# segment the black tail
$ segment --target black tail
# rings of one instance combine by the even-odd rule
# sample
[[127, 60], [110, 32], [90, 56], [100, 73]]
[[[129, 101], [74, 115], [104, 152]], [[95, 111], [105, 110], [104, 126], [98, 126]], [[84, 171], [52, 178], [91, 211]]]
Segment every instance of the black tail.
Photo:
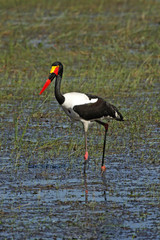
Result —
[[107, 114], [105, 115], [107, 115], [118, 121], [124, 121], [122, 114], [121, 114], [115, 106], [106, 102], [106, 106]]

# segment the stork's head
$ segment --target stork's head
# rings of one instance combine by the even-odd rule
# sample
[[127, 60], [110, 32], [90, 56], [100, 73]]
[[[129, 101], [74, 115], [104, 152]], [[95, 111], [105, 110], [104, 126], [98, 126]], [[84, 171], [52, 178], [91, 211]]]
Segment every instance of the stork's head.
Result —
[[56, 61], [56, 62], [53, 63], [51, 67], [50, 74], [40, 93], [41, 95], [43, 92], [49, 85], [53, 80], [53, 79], [59, 75], [62, 77], [63, 71], [63, 66], [61, 62]]

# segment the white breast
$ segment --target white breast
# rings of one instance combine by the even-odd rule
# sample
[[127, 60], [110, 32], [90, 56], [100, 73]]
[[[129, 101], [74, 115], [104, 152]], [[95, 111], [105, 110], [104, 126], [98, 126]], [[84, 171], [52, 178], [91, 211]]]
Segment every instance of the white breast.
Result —
[[[73, 110], [74, 106], [79, 105], [81, 105], [90, 103], [94, 103], [99, 99], [97, 98], [89, 99], [89, 98], [86, 94], [74, 92], [70, 92], [72, 93], [67, 93], [63, 95], [65, 98], [65, 100], [63, 104], [62, 103], [62, 107], [65, 112], [71, 119], [78, 120], [82, 121], [82, 120], [78, 113], [77, 113]], [[88, 122], [87, 125], [88, 127]]]
[[77, 105], [81, 105], [91, 103], [95, 103], [98, 99], [99, 98], [89, 99], [89, 98], [86, 94], [74, 92], [70, 92], [72, 93], [67, 93], [63, 95], [65, 98], [65, 100], [63, 104], [62, 103], [62, 107], [67, 109], [69, 108], [73, 109], [73, 107]]

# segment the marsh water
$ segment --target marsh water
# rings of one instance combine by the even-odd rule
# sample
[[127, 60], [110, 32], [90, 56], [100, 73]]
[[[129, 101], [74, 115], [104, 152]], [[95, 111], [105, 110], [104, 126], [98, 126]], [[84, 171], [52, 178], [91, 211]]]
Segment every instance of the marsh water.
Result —
[[[2, 118], [5, 125], [3, 137], [7, 139], [6, 146], [2, 151], [3, 157], [1, 160], [1, 183], [0, 187], [1, 205], [1, 239], [124, 239], [159, 239], [159, 167], [158, 163], [159, 153], [159, 127], [150, 123], [145, 127], [149, 133], [146, 138], [146, 132], [142, 133], [131, 143], [132, 134], [127, 130], [127, 126], [122, 129], [119, 136], [108, 133], [109, 148], [106, 152], [106, 170], [102, 175], [100, 170], [101, 156], [102, 151], [98, 150], [98, 155], [94, 156], [94, 151], [90, 152], [90, 157], [85, 175], [83, 171], [83, 147], [81, 150], [82, 156], [74, 156], [74, 150], [65, 149], [64, 146], [73, 139], [77, 144], [83, 137], [82, 126], [79, 124], [72, 124], [69, 119], [65, 117], [62, 110], [57, 118], [40, 118], [37, 123], [35, 118], [31, 118], [23, 140], [27, 143], [27, 151], [15, 150], [15, 146], [11, 146], [11, 141], [15, 136], [15, 128], [13, 128], [13, 111], [17, 108], [24, 108], [23, 104], [10, 102], [6, 107], [8, 108], [8, 118]], [[42, 147], [41, 154], [39, 157], [37, 142], [40, 137], [43, 141], [54, 140], [61, 136], [62, 147], [56, 156], [56, 143], [50, 146]], [[93, 146], [98, 141], [102, 142], [103, 134], [98, 137], [92, 136], [103, 130], [94, 126], [90, 128], [91, 134], [90, 139]], [[54, 100], [49, 101], [44, 110], [48, 112], [60, 108]], [[19, 128], [25, 125], [23, 119], [27, 119], [29, 109], [24, 113], [22, 121], [19, 118]], [[120, 150], [112, 151], [112, 143], [116, 140]], [[37, 133], [37, 124], [41, 128]], [[72, 150], [72, 154], [67, 152]], [[30, 144], [33, 144], [30, 150]]]

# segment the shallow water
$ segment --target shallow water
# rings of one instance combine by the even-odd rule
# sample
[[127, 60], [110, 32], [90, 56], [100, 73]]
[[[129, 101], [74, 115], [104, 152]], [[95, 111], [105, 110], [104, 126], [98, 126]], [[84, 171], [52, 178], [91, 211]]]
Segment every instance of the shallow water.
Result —
[[60, 239], [72, 237], [72, 239], [79, 237], [86, 239], [131, 239], [136, 236], [143, 239], [158, 239], [159, 209], [159, 202], [158, 189], [159, 185], [158, 178], [158, 166], [136, 162], [136, 159], [126, 158], [122, 153], [114, 157], [114, 165], [110, 160], [107, 166], [106, 172], [102, 177], [99, 169], [94, 169], [93, 163], [90, 163], [90, 167], [87, 171], [87, 175], [83, 175], [79, 166], [80, 159], [75, 164], [69, 173], [66, 172], [67, 161], [63, 166], [58, 163], [60, 161], [54, 161], [54, 166], [51, 160], [47, 165], [37, 165], [29, 166], [27, 170], [22, 168], [15, 172], [12, 168], [5, 164], [1, 167], [1, 176], [3, 180], [1, 183], [1, 206], [3, 206], [1, 225], [1, 236], [14, 239], [27, 238], [49, 238], [56, 237]]
[[[15, 130], [13, 127], [13, 118], [12, 111], [18, 105], [9, 103], [8, 117], [2, 116], [1, 121], [4, 121], [7, 128], [4, 128], [3, 137], [7, 143], [2, 149], [1, 154], [1, 183], [0, 187], [1, 205], [1, 231], [0, 236], [4, 239], [97, 239], [159, 239], [159, 178], [159, 166], [157, 160], [159, 156], [159, 127], [150, 123], [144, 128], [148, 130], [139, 132], [137, 139], [132, 136], [131, 132], [127, 131], [125, 126], [124, 131], [120, 131], [115, 144], [109, 144], [109, 150], [106, 154], [105, 160], [107, 168], [106, 172], [102, 175], [100, 171], [100, 166], [101, 152], [99, 148], [97, 157], [92, 150], [85, 175], [83, 172], [83, 157], [75, 157], [73, 152], [70, 156], [67, 149], [59, 151], [57, 156], [53, 154], [56, 150], [53, 144], [51, 147], [37, 150], [36, 141], [41, 140], [41, 143], [54, 140], [57, 137], [61, 137], [63, 142], [70, 142], [72, 137], [78, 144], [78, 140], [83, 138], [80, 125], [75, 124], [72, 126], [77, 135], [72, 135], [70, 131], [71, 122], [66, 118], [62, 119], [57, 115], [57, 119], [50, 116], [38, 119], [32, 118], [29, 123], [27, 130], [24, 136], [24, 140], [23, 144], [28, 143], [26, 149], [18, 150], [14, 149], [13, 142], [15, 135]], [[22, 134], [28, 112], [24, 111], [25, 118], [19, 120], [19, 134]], [[104, 137], [89, 136], [93, 144]], [[111, 141], [115, 140], [116, 136], [109, 133], [107, 140]], [[97, 128], [92, 127], [89, 134], [96, 134]], [[55, 102], [49, 105], [56, 110], [58, 106]], [[38, 124], [41, 129], [36, 129]], [[53, 109], [46, 109], [48, 112]], [[5, 138], [9, 133], [9, 138]], [[130, 106], [129, 100], [127, 105]]]

